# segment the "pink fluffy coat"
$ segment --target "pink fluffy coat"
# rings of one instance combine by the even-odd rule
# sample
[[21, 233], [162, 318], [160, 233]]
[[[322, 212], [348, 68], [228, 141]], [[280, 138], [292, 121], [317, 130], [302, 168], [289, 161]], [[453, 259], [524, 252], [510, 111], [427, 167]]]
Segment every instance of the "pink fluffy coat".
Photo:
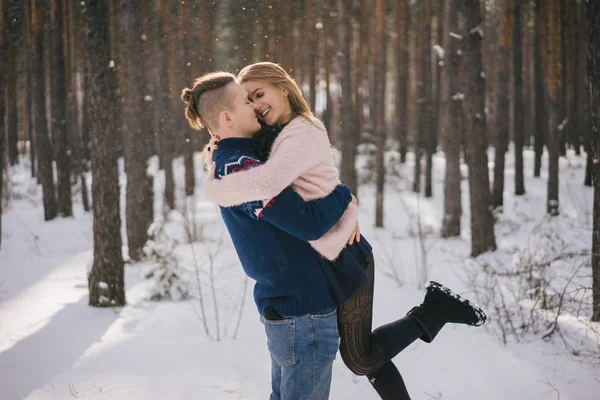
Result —
[[[253, 169], [225, 176], [218, 180], [210, 179], [205, 182], [204, 194], [207, 199], [221, 206], [229, 207], [252, 201], [270, 199], [276, 196], [289, 186], [307, 201], [325, 197], [333, 191], [340, 182], [338, 172], [333, 163], [330, 144], [325, 128], [318, 120], [312, 122], [303, 117], [297, 117], [284, 128], [273, 144], [269, 159], [264, 164]], [[330, 260], [336, 259], [347, 243], [357, 221], [357, 201], [355, 196], [336, 225], [320, 239], [310, 242], [311, 246], [320, 254]]]

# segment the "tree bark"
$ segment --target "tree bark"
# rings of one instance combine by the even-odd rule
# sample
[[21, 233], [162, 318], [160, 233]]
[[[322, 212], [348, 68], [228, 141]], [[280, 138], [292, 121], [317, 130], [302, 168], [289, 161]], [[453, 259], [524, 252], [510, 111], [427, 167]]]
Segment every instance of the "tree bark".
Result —
[[[158, 36], [157, 41], [153, 42], [154, 50], [158, 63], [154, 63], [155, 73], [158, 76], [155, 83], [157, 96], [156, 95], [157, 109], [161, 110], [161, 118], [159, 118], [158, 134], [159, 136], [161, 168], [164, 168], [165, 178], [164, 200], [165, 208], [171, 210], [175, 209], [175, 199], [174, 192], [175, 188], [173, 170], [173, 159], [175, 152], [175, 139], [176, 141], [175, 128], [173, 122], [174, 118], [171, 107], [171, 100], [169, 88], [171, 72], [171, 63], [174, 61], [169, 58], [170, 27], [169, 29], [170, 11], [169, 6], [165, 4], [165, 0], [155, 0], [154, 4], [155, 8], [155, 14], [159, 16], [158, 21]], [[207, 49], [203, 46], [203, 65], [206, 66]], [[202, 2], [201, 8], [201, 12], [206, 10], [205, 2]], [[170, 66], [167, 68], [161, 68], [161, 66]]]
[[336, 46], [334, 34], [335, 30], [333, 25], [334, 21], [331, 14], [335, 9], [335, 4], [334, 0], [327, 0], [326, 4], [322, 11], [322, 18], [324, 27], [322, 31], [321, 39], [323, 46], [325, 91], [326, 105], [323, 114], [323, 121], [330, 135], [332, 143], [335, 145], [335, 136], [332, 134], [335, 129], [333, 125], [333, 118], [334, 106], [331, 91], [331, 82], [333, 71], [333, 49], [338, 47]]
[[75, 43], [76, 39], [75, 28], [76, 21], [74, 13], [75, 9], [74, 0], [66, 0], [64, 10], [66, 46], [65, 49], [66, 57], [66, 87], [67, 97], [66, 101], [67, 113], [67, 135], [73, 155], [72, 162], [75, 166], [73, 169], [75, 174], [80, 180], [83, 207], [86, 212], [90, 210], [89, 197], [88, 193], [86, 176], [88, 160], [84, 159], [83, 143], [81, 134], [79, 130], [77, 96], [77, 81], [76, 77], [78, 73], [76, 48]]
[[118, 133], [114, 109], [117, 104], [115, 70], [108, 65], [111, 60], [108, 21], [109, 6], [107, 0], [91, 0], [86, 2], [84, 17], [86, 33], [86, 73], [91, 83], [87, 100], [88, 114], [92, 140], [92, 192], [94, 200], [93, 212], [94, 216], [94, 259], [91, 271], [88, 276], [89, 302], [90, 306], [121, 306], [125, 304], [124, 266], [121, 252], [120, 215], [119, 201], [118, 150], [114, 144]]
[[471, 238], [472, 244], [471, 255], [475, 257], [487, 251], [492, 251], [496, 249], [493, 220], [490, 210], [489, 173], [488, 174], [487, 143], [485, 131], [485, 81], [481, 73], [482, 65], [482, 32], [480, 6], [479, 0], [459, 0], [459, 18], [463, 40], [463, 71], [465, 94], [464, 106], [466, 121], [466, 149], [469, 171], [470, 204], [471, 214]]
[[16, 42], [14, 32], [10, 32], [6, 49], [7, 58], [5, 62], [6, 64], [6, 78], [6, 108], [7, 144], [8, 162], [12, 165], [18, 164], [18, 141], [17, 108], [17, 55]]
[[[33, 105], [32, 86], [32, 72], [31, 63], [28, 63], [25, 69], [26, 79], [25, 77], [26, 91], [25, 89], [26, 96], [25, 103], [26, 111], [25, 113], [27, 137], [30, 143], [31, 176], [33, 178], [37, 178], [37, 163], [35, 137]], [[29, 61], [33, 59], [32, 53], [33, 49], [31, 36], [32, 32], [31, 25], [31, 13], [29, 9], [30, 5], [28, 1], [24, 1], [24, 33], [25, 39], [24, 43], [25, 47], [25, 54]]]
[[544, 74], [545, 49], [547, 40], [546, 36], [544, 8], [546, 0], [535, 0], [535, 14], [534, 59], [534, 101], [535, 105], [534, 146], [535, 155], [534, 160], [534, 177], [540, 177], [542, 159], [544, 143], [548, 134], [548, 124], [546, 102], [546, 92]]
[[497, 126], [496, 131], [494, 159], [494, 173], [492, 203], [494, 208], [501, 208], [503, 204], [504, 181], [505, 155], [508, 149], [510, 124], [510, 99], [509, 88], [511, 65], [510, 61], [511, 49], [512, 24], [514, 0], [503, 0], [501, 5], [500, 28], [500, 39], [498, 57], [498, 99], [496, 115]]
[[523, 154], [524, 136], [524, 115], [525, 105], [523, 95], [522, 46], [522, 40], [521, 35], [522, 31], [521, 20], [521, 2], [518, 0], [514, 2], [514, 13], [512, 35], [512, 60], [513, 82], [513, 131], [515, 158], [515, 195], [525, 195], [524, 176]]
[[383, 227], [384, 207], [385, 161], [385, 147], [386, 135], [385, 112], [385, 102], [387, 46], [386, 39], [386, 25], [385, 4], [385, 0], [375, 0], [375, 7], [376, 17], [377, 55], [375, 69], [375, 91], [376, 101], [375, 109], [378, 113], [374, 115], [375, 121], [375, 135], [377, 139], [376, 168], [377, 177], [376, 180], [376, 227]]
[[316, 91], [316, 77], [317, 61], [315, 52], [316, 48], [315, 26], [314, 19], [313, 4], [312, 0], [305, 0], [306, 31], [307, 35], [307, 40], [306, 42], [307, 46], [308, 76], [309, 94], [308, 103], [313, 113], [315, 109]]
[[52, 164], [52, 146], [48, 134], [45, 95], [45, 86], [44, 79], [45, 75], [44, 60], [44, 39], [43, 4], [32, 0], [28, 0], [31, 17], [32, 40], [33, 44], [31, 65], [32, 63], [32, 90], [34, 121], [35, 126], [38, 161], [38, 173], [39, 179], [42, 185], [44, 210], [44, 219], [49, 220], [54, 219], [57, 215], [58, 210], [54, 184]]
[[593, 306], [592, 321], [600, 321], [600, 4], [597, 2], [588, 2], [589, 40], [588, 62], [589, 80], [589, 87], [591, 110], [591, 114], [592, 142], [591, 146], [593, 150], [593, 172], [594, 194], [593, 217], [592, 250], [592, 276]]
[[398, 0], [396, 3], [396, 36], [397, 40], [396, 59], [396, 85], [395, 108], [395, 127], [400, 153], [400, 162], [404, 163], [406, 159], [407, 147], [408, 125], [408, 90], [409, 60], [408, 45], [409, 41], [408, 34], [408, 26], [409, 4], [408, 0]]
[[51, 43], [51, 74], [50, 78], [51, 88], [51, 116], [52, 138], [55, 146], [56, 154], [57, 186], [58, 213], [65, 217], [72, 215], [72, 205], [70, 175], [71, 154], [67, 129], [67, 101], [66, 78], [65, 52], [63, 34], [64, 25], [63, 6], [63, 0], [51, 0], [51, 27], [50, 31]]
[[580, 70], [577, 75], [584, 78], [578, 80], [581, 86], [580, 91], [580, 97], [578, 113], [579, 132], [581, 133], [583, 143], [587, 158], [584, 180], [584, 185], [592, 187], [593, 151], [591, 141], [591, 115], [590, 102], [591, 104], [589, 85], [588, 59], [589, 45], [587, 41], [589, 39], [590, 31], [588, 13], [588, 7], [584, 1], [578, 6], [578, 11], [580, 15], [579, 24], [579, 33], [581, 38], [579, 49]]
[[[6, 78], [5, 67], [6, 63], [0, 61], [0, 250], [2, 246], [2, 220], [3, 190], [4, 186], [3, 182], [4, 168], [4, 154], [5, 132], [5, 126], [4, 122], [5, 118], [5, 101]], [[7, 6], [8, 0], [0, 0], [0, 56], [3, 60], [6, 55], [7, 39], [8, 33], [6, 20], [7, 12]]]
[[340, 50], [339, 55], [340, 75], [341, 97], [341, 132], [343, 132], [342, 141], [341, 168], [341, 181], [357, 196], [357, 192], [358, 186], [355, 166], [356, 154], [356, 148], [358, 144], [358, 134], [354, 122], [352, 98], [351, 73], [351, 29], [350, 20], [351, 0], [337, 0], [338, 15], [339, 21], [339, 36]]
[[462, 212], [461, 191], [460, 154], [461, 141], [456, 139], [461, 136], [464, 129], [464, 118], [462, 98], [460, 92], [462, 86], [461, 77], [461, 58], [459, 54], [461, 41], [455, 36], [459, 34], [457, 4], [456, 0], [444, 0], [444, 27], [443, 48], [445, 53], [444, 58], [444, 65], [441, 72], [440, 87], [440, 117], [438, 127], [438, 135], [441, 139], [445, 154], [446, 162], [444, 189], [444, 214], [441, 232], [442, 237], [448, 237], [459, 236], [461, 231], [461, 218]]
[[[431, 131], [433, 129], [432, 116], [432, 82], [431, 59], [431, 0], [423, 0], [419, 6], [420, 18], [420, 49], [419, 84], [417, 104], [418, 122], [418, 129], [415, 147], [415, 161], [413, 191], [419, 193], [421, 186], [421, 156], [424, 148], [428, 150], [430, 146], [429, 142], [432, 136]], [[430, 162], [428, 153], [426, 162]]]
[[553, 0], [546, 3], [547, 11], [547, 40], [545, 71], [547, 93], [548, 115], [548, 126], [549, 126], [547, 146], [549, 155], [547, 197], [547, 213], [553, 216], [559, 214], [559, 157], [561, 134], [560, 100], [559, 96], [561, 92], [560, 31], [559, 0]]
[[564, 127], [559, 130], [559, 155], [566, 156], [567, 136], [567, 131], [570, 129], [568, 124], [567, 115], [568, 98], [567, 63], [566, 51], [567, 45], [567, 39], [566, 26], [569, 9], [572, 7], [567, 7], [566, 0], [558, 0], [557, 10], [558, 14], [559, 47], [558, 49], [559, 53], [560, 73], [559, 71], [560, 86], [558, 102], [558, 124]]
[[126, 224], [128, 241], [129, 257], [136, 262], [143, 257], [143, 247], [148, 237], [147, 231], [153, 221], [153, 178], [147, 174], [148, 166], [148, 161], [152, 154], [152, 143], [149, 129], [146, 124], [149, 119], [149, 103], [143, 99], [146, 87], [144, 76], [145, 65], [143, 52], [145, 44], [141, 35], [142, 27], [140, 15], [142, 11], [141, 0], [121, 0], [119, 13], [122, 36], [123, 54], [127, 55], [121, 62], [120, 77], [126, 90], [122, 92], [123, 106], [121, 122], [124, 148], [127, 156]]

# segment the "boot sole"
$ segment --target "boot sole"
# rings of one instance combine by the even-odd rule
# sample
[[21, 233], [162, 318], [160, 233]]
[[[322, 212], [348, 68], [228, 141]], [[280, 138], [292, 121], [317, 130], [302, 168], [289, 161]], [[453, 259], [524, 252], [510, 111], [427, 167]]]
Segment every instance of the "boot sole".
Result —
[[454, 292], [447, 287], [439, 283], [434, 281], [430, 281], [426, 286], [426, 290], [435, 290], [440, 292], [448, 296], [457, 300], [463, 304], [467, 305], [477, 317], [477, 321], [473, 324], [468, 325], [475, 326], [479, 326], [483, 325], [487, 321], [487, 317], [485, 313], [478, 305]]

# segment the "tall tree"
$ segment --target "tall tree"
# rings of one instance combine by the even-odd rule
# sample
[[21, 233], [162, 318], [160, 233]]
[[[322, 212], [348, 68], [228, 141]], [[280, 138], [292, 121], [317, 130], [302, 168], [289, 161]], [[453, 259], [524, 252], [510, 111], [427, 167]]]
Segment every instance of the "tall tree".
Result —
[[534, 147], [535, 154], [534, 161], [534, 177], [540, 177], [543, 149], [548, 130], [548, 123], [546, 105], [546, 92], [544, 74], [544, 62], [546, 58], [545, 51], [547, 38], [546, 37], [545, 4], [547, 0], [535, 0], [535, 14], [534, 23], [535, 27], [534, 44], [534, 104], [535, 102]]
[[30, 27], [32, 31], [31, 35], [33, 44], [31, 64], [32, 72], [32, 91], [34, 120], [36, 136], [36, 140], [38, 159], [38, 174], [42, 187], [43, 193], [44, 215], [45, 220], [51, 220], [57, 216], [57, 202], [54, 184], [52, 164], [52, 146], [48, 135], [44, 77], [45, 79], [44, 56], [44, 30], [43, 8], [45, 5], [41, 2], [37, 2], [32, 0], [28, 0], [30, 13], [31, 22]]
[[558, 103], [558, 113], [559, 123], [561, 127], [559, 130], [559, 155], [566, 156], [566, 135], [568, 128], [567, 110], [568, 104], [568, 86], [567, 76], [568, 72], [567, 59], [567, 35], [566, 31], [568, 15], [571, 7], [567, 7], [566, 0], [558, 0], [558, 17], [559, 45], [558, 49], [559, 53], [559, 73], [560, 85]]
[[[30, 144], [31, 176], [32, 178], [37, 177], [37, 160], [34, 124], [34, 120], [32, 88], [32, 66], [29, 62], [25, 69], [26, 79], [26, 97], [25, 101], [26, 111], [25, 118], [27, 122], [27, 134]], [[29, 9], [30, 3], [26, 0], [24, 3], [24, 20], [25, 52], [27, 59], [31, 60], [33, 59], [33, 55], [31, 20], [31, 13]]]
[[409, 45], [408, 30], [409, 0], [398, 0], [396, 3], [396, 17], [395, 21], [396, 39], [396, 83], [395, 106], [395, 128], [400, 149], [400, 160], [403, 164], [406, 158], [408, 129], [408, 88], [409, 62], [408, 43]]
[[490, 200], [487, 151], [487, 141], [485, 131], [485, 80], [481, 73], [482, 67], [482, 45], [483, 33], [481, 23], [480, 0], [459, 0], [459, 17], [461, 32], [463, 39], [463, 83], [465, 96], [464, 107], [466, 120], [465, 135], [466, 149], [469, 171], [470, 206], [471, 214], [471, 255], [474, 257], [484, 252], [496, 249], [493, 220], [490, 210]]
[[313, 112], [315, 108], [316, 92], [316, 72], [317, 66], [316, 47], [315, 20], [312, 0], [305, 0], [306, 29], [307, 37], [306, 43], [307, 47], [308, 74], [309, 96], [308, 102]]
[[66, 64], [66, 88], [67, 96], [66, 100], [67, 116], [67, 134], [73, 156], [71, 160], [74, 165], [74, 171], [79, 178], [82, 198], [83, 207], [85, 211], [90, 211], [90, 206], [86, 174], [88, 167], [88, 160], [84, 158], [85, 153], [83, 148], [84, 144], [80, 130], [78, 106], [78, 100], [77, 77], [79, 73], [78, 68], [78, 58], [75, 44], [77, 28], [75, 26], [79, 20], [76, 16], [74, 0], [65, 0], [64, 12], [65, 28], [64, 34], [66, 38], [65, 44]]
[[[159, 16], [157, 23], [158, 27], [158, 35], [157, 40], [151, 42], [153, 47], [153, 52], [158, 62], [154, 64], [156, 80], [156, 99], [157, 109], [161, 110], [161, 116], [158, 127], [159, 143], [159, 155], [161, 167], [164, 169], [165, 177], [164, 199], [165, 209], [175, 209], [175, 187], [173, 171], [173, 159], [175, 152], [175, 144], [176, 138], [174, 122], [175, 118], [172, 106], [172, 98], [169, 85], [173, 83], [174, 75], [172, 71], [174, 60], [170, 59], [171, 36], [170, 21], [170, 9], [165, 0], [154, 0], [155, 14]], [[203, 53], [203, 65], [205, 66], [207, 62], [206, 48], [202, 45]], [[206, 2], [201, 2], [201, 13], [206, 10]], [[168, 68], [161, 68], [161, 66], [168, 66]], [[201, 31], [203, 26], [201, 22]]]
[[341, 132], [343, 132], [342, 142], [341, 167], [341, 180], [356, 196], [358, 187], [356, 169], [355, 170], [356, 150], [359, 137], [354, 122], [352, 98], [351, 71], [351, 29], [350, 20], [351, 0], [337, 0], [337, 4], [339, 21], [339, 30], [338, 28], [340, 48], [339, 55], [340, 75], [341, 97]]
[[442, 223], [442, 237], [460, 236], [461, 228], [460, 220], [462, 212], [461, 195], [460, 153], [462, 132], [464, 128], [464, 118], [462, 98], [460, 91], [462, 86], [460, 66], [461, 62], [460, 52], [460, 37], [458, 28], [458, 14], [456, 0], [444, 0], [444, 35], [443, 39], [444, 59], [444, 65], [441, 72], [440, 85], [440, 117], [438, 127], [438, 134], [442, 141], [446, 159], [446, 164], [444, 190], [444, 215]]
[[[423, 0], [419, 5], [419, 21], [420, 31], [419, 35], [420, 47], [420, 55], [418, 95], [417, 104], [418, 122], [417, 137], [415, 141], [415, 161], [413, 191], [420, 192], [421, 184], [421, 157], [423, 148], [429, 148], [429, 142], [432, 136], [431, 131], [434, 126], [432, 122], [432, 81], [431, 58], [431, 0]], [[427, 162], [429, 163], [430, 154], [427, 154]]]
[[86, 2], [84, 16], [86, 36], [86, 74], [90, 79], [89, 91], [86, 106], [89, 107], [88, 114], [92, 140], [92, 192], [94, 200], [94, 259], [91, 271], [88, 276], [89, 304], [93, 306], [120, 306], [126, 304], [124, 278], [124, 267], [121, 250], [122, 241], [120, 231], [119, 182], [117, 161], [119, 155], [115, 144], [118, 123], [115, 117], [114, 108], [117, 103], [115, 70], [110, 66], [111, 56], [110, 51], [108, 17], [109, 9], [108, 0], [91, 0]]
[[[3, 192], [4, 154], [5, 132], [5, 126], [4, 122], [5, 118], [5, 85], [6, 75], [4, 62], [0, 62], [0, 250], [2, 243], [2, 216]], [[4, 59], [6, 57], [7, 29], [6, 17], [7, 15], [7, 4], [8, 0], [0, 0], [0, 58]]]
[[[176, 64], [175, 69], [177, 74], [179, 85], [171, 89], [178, 93], [180, 87], [184, 87], [191, 78], [190, 72], [187, 66], [189, 58], [189, 49], [186, 43], [186, 39], [189, 24], [186, 17], [186, 6], [185, 2], [173, 2], [172, 7], [173, 38], [177, 41], [175, 45], [176, 51], [175, 56]], [[183, 118], [178, 118], [181, 114], [181, 105], [175, 107], [177, 119], [177, 128], [182, 136], [181, 145], [184, 158], [185, 172], [185, 190], [186, 196], [193, 196], [195, 189], [195, 179], [194, 156], [193, 138], [194, 132], [188, 125]], [[179, 99], [178, 97], [173, 99], [175, 104]]]
[[578, 126], [579, 130], [587, 157], [584, 181], [585, 186], [592, 186], [592, 172], [594, 163], [593, 158], [591, 127], [591, 115], [590, 102], [591, 104], [589, 85], [588, 59], [589, 46], [588, 42], [590, 34], [590, 28], [587, 5], [585, 1], [581, 1], [578, 8], [579, 16], [579, 26], [578, 33], [580, 38], [579, 51], [580, 68], [577, 75], [584, 78], [577, 80], [580, 84], [580, 98], [578, 106]]
[[375, 132], [377, 138], [376, 169], [376, 227], [383, 227], [384, 208], [383, 204], [385, 177], [385, 148], [386, 134], [385, 111], [386, 68], [387, 53], [385, 0], [375, 0], [377, 48], [377, 55], [375, 67], [375, 109], [378, 113], [374, 116]]
[[14, 165], [18, 163], [18, 122], [17, 99], [17, 52], [20, 44], [21, 28], [20, 17], [21, 6], [20, 2], [13, 0], [8, 0], [6, 22], [8, 26], [8, 32], [6, 54], [6, 58], [1, 61], [6, 63], [5, 72], [7, 78], [5, 83], [7, 92], [5, 102], [6, 109], [7, 143], [6, 142], [9, 164]]
[[51, 22], [50, 27], [51, 49], [51, 73], [50, 77], [51, 89], [51, 116], [52, 138], [55, 146], [56, 154], [57, 186], [58, 212], [63, 216], [72, 216], [72, 205], [70, 175], [70, 149], [67, 128], [67, 107], [66, 74], [64, 38], [64, 28], [63, 0], [51, 0]]
[[496, 128], [494, 166], [493, 195], [492, 199], [494, 207], [502, 207], [503, 203], [504, 181], [505, 157], [508, 148], [510, 123], [509, 94], [510, 71], [511, 39], [512, 33], [511, 26], [512, 24], [514, 0], [502, 0], [500, 8], [500, 37], [498, 57], [498, 74], [497, 78], [498, 86], [498, 98], [496, 114]]
[[513, 131], [515, 155], [515, 194], [520, 195], [525, 194], [523, 166], [524, 122], [524, 113], [525, 107], [523, 95], [522, 46], [521, 6], [521, 2], [518, 0], [514, 4], [514, 13], [512, 35], [512, 60], [513, 82], [513, 99], [512, 103], [513, 111]]
[[331, 14], [332, 14], [335, 9], [335, 0], [327, 0], [325, 5], [322, 9], [322, 15], [321, 15], [323, 26], [321, 37], [321, 41], [323, 46], [323, 65], [325, 85], [325, 94], [326, 104], [323, 115], [323, 121], [331, 136], [333, 129], [333, 118], [334, 106], [331, 91], [331, 82], [333, 71], [333, 61], [334, 54], [333, 49], [338, 47], [335, 46], [334, 27], [334, 20]]
[[600, 321], [600, 4], [597, 2], [588, 2], [589, 40], [588, 62], [589, 80], [589, 87], [592, 121], [592, 145], [594, 161], [593, 168], [594, 193], [593, 216], [592, 253], [592, 270], [593, 282], [592, 286], [593, 294], [593, 308], [592, 321]]
[[136, 262], [143, 256], [143, 247], [147, 240], [148, 236], [147, 232], [153, 220], [153, 178], [147, 174], [148, 161], [152, 154], [152, 142], [147, 122], [149, 118], [149, 103], [144, 101], [146, 85], [144, 77], [144, 48], [145, 44], [141, 34], [142, 28], [140, 16], [142, 12], [141, 0], [121, 0], [119, 12], [122, 37], [123, 54], [127, 54], [121, 62], [120, 77], [124, 82], [123, 86], [126, 90], [120, 94], [123, 99], [123, 106], [121, 122], [125, 154], [128, 154], [127, 163], [126, 217], [129, 257]]
[[546, 17], [547, 31], [547, 44], [546, 48], [545, 73], [547, 93], [548, 115], [548, 127], [549, 125], [547, 145], [549, 155], [548, 176], [547, 205], [547, 213], [551, 215], [557, 215], [559, 212], [559, 154], [562, 126], [560, 112], [561, 68], [560, 25], [559, 0], [553, 0], [546, 3], [547, 11]]

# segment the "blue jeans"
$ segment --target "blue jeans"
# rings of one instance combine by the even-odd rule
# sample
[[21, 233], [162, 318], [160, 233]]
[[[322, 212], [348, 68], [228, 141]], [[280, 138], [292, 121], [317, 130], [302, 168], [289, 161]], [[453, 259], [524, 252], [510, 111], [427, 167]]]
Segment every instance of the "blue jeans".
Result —
[[272, 392], [269, 400], [328, 400], [332, 376], [332, 365], [339, 347], [339, 336], [337, 324], [337, 310], [333, 308], [319, 313], [287, 317], [280, 320], [267, 320], [261, 316], [261, 321], [265, 326], [268, 348], [271, 355], [272, 365]]

